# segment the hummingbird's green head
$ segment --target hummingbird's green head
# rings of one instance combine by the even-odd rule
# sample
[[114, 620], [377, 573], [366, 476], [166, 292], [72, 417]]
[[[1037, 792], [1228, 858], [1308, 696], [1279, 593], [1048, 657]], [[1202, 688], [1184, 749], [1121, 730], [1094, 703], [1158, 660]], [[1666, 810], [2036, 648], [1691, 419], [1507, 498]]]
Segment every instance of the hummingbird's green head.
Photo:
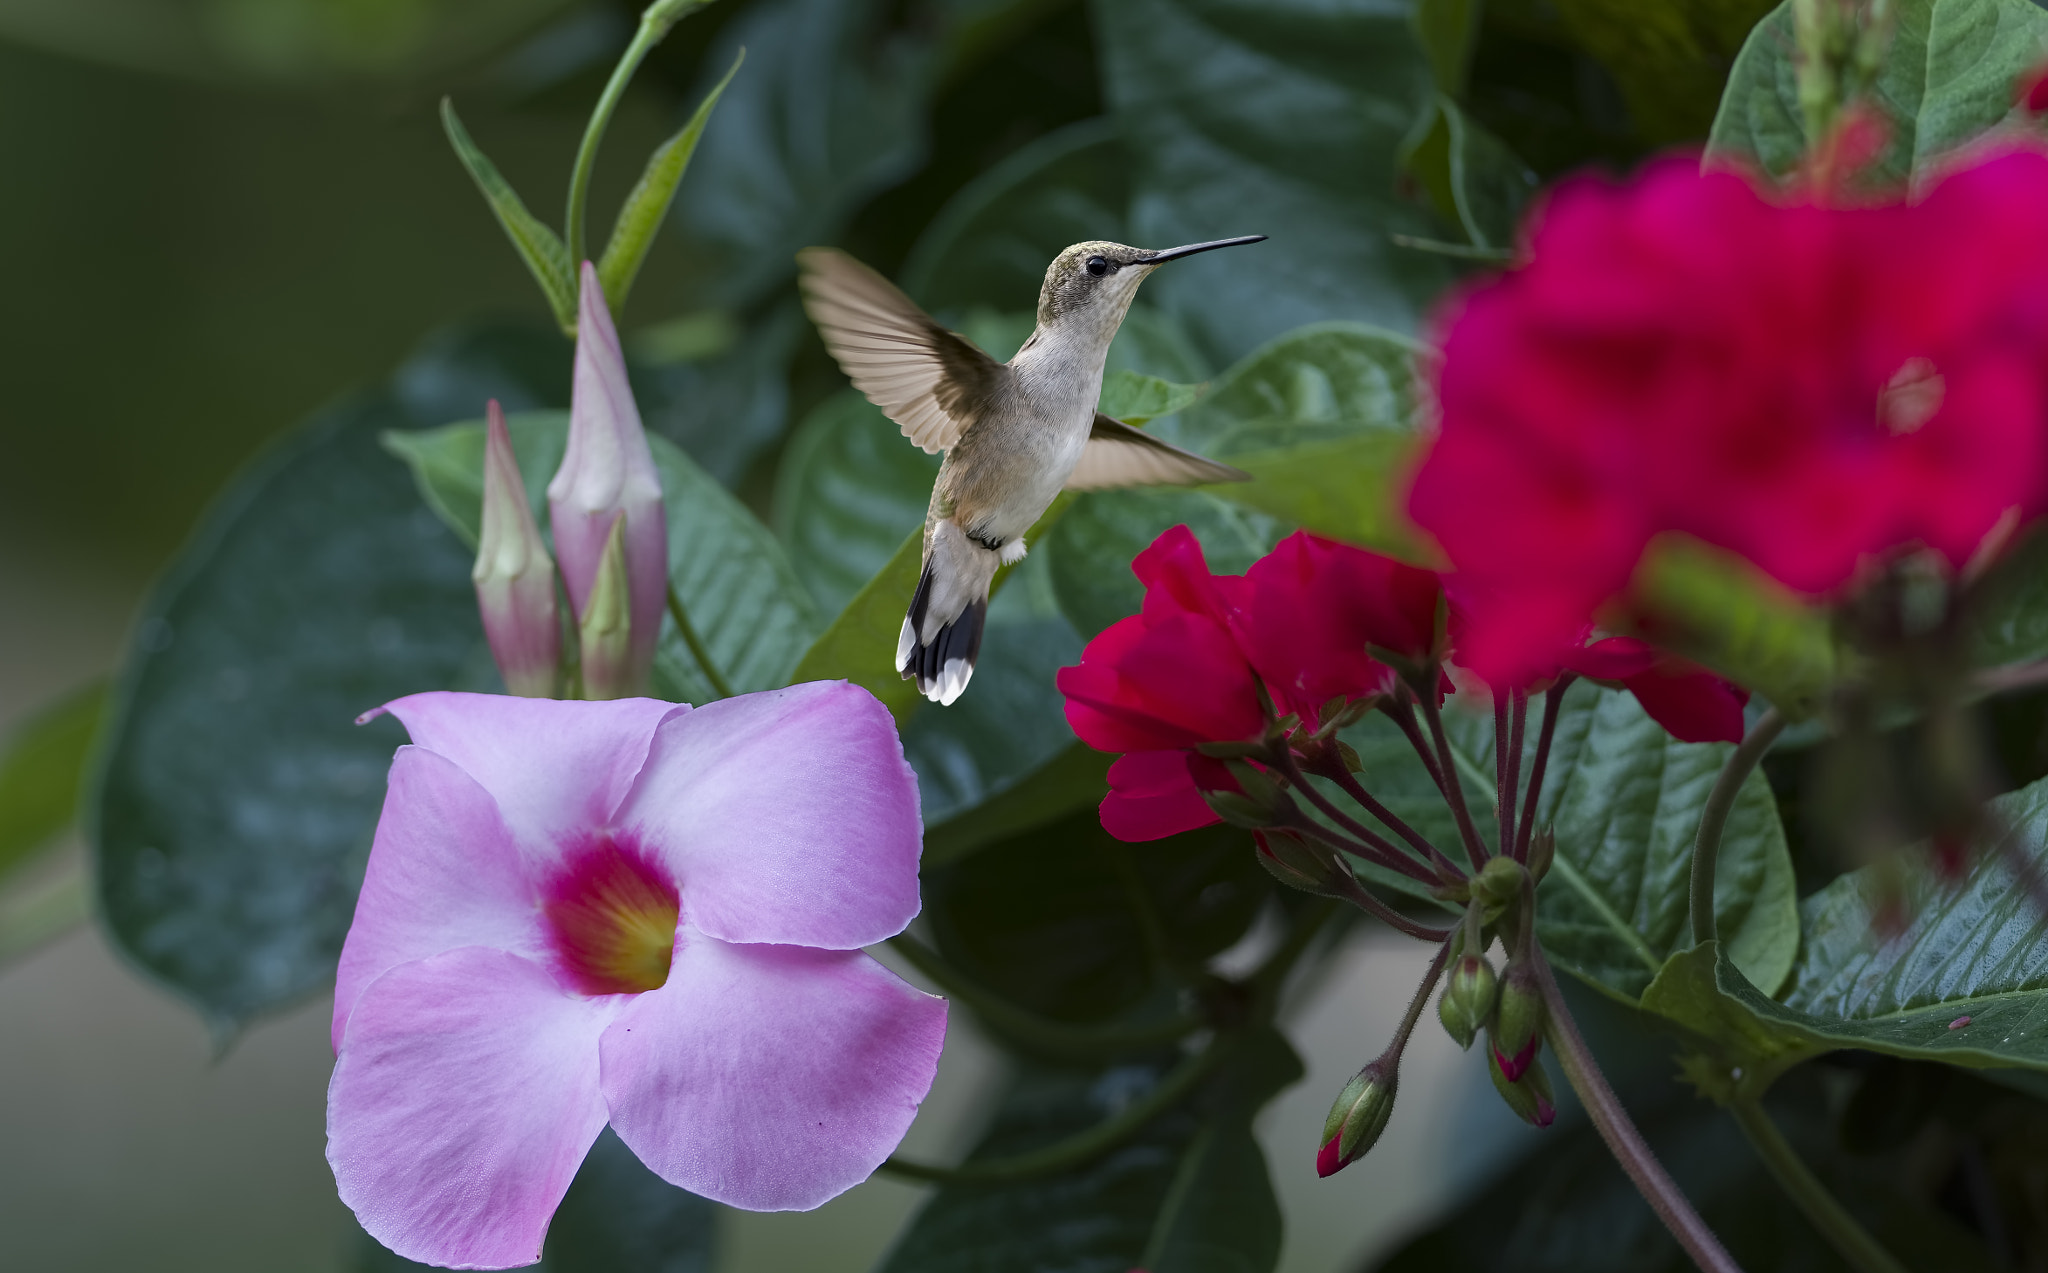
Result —
[[1079, 322], [1104, 326], [1113, 332], [1123, 319], [1139, 285], [1151, 271], [1167, 261], [1217, 248], [1260, 242], [1267, 236], [1256, 235], [1193, 244], [1158, 252], [1105, 241], [1082, 242], [1064, 249], [1049, 266], [1041, 292], [1037, 317], [1041, 326]]

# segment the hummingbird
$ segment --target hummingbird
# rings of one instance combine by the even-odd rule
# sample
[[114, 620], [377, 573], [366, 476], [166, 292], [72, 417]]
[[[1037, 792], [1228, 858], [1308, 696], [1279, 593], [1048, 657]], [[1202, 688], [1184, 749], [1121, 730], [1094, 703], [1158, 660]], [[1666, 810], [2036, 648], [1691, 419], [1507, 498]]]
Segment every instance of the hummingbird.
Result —
[[1035, 330], [1008, 363], [999, 362], [964, 337], [944, 328], [877, 272], [837, 249], [814, 246], [797, 253], [803, 301], [827, 348], [854, 385], [926, 453], [944, 453], [923, 529], [921, 574], [899, 636], [895, 668], [931, 701], [950, 706], [969, 684], [981, 644], [991, 582], [999, 566], [1020, 561], [1026, 554], [1025, 534], [1063, 490], [1095, 490], [1137, 485], [1193, 485], [1250, 480], [1244, 472], [1184, 450], [1097, 411], [1107, 352], [1143, 279], [1164, 263], [1215, 249], [1261, 242], [1264, 235], [1249, 235], [1154, 251], [1103, 241], [1077, 243], [1061, 251], [1046, 271], [1037, 306]]

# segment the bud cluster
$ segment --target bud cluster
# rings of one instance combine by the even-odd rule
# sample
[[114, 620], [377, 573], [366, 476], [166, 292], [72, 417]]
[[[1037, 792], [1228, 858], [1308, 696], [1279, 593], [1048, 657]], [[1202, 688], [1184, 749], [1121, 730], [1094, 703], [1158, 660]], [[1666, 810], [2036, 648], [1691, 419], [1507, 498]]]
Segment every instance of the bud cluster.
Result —
[[[578, 644], [581, 698], [610, 699], [644, 693], [667, 600], [667, 518], [653, 456], [626, 378], [623, 354], [594, 268], [584, 263], [570, 423], [565, 455], [548, 488], [549, 518]], [[504, 416], [495, 400], [488, 405], [479, 549], [472, 575], [486, 636], [509, 693], [531, 697], [554, 697], [564, 684], [562, 626], [556, 590], [556, 567], [532, 512]]]

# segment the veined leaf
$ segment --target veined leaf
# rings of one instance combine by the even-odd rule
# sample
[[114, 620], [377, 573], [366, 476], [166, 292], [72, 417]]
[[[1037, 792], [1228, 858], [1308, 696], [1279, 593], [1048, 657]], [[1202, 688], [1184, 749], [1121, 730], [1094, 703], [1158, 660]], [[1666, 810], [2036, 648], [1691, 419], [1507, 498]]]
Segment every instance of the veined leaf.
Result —
[[1654, 143], [1692, 142], [1707, 131], [1738, 48], [1770, 5], [1770, 0], [1556, 0], [1556, 8], [1574, 40], [1603, 65], [1614, 77], [1638, 129]]
[[[2016, 82], [2048, 53], [2048, 14], [2025, 0], [1898, 0], [1889, 6], [1895, 20], [1892, 41], [1876, 78], [1875, 95], [1890, 130], [1890, 144], [1871, 176], [1901, 190], [1920, 186], [1937, 171], [1942, 158], [2008, 119], [2016, 107]], [[1781, 180], [1795, 169], [1809, 144], [1797, 93], [1792, 17], [1789, 0], [1756, 24], [1737, 58], [1713, 126], [1707, 158], [1737, 159]]]
[[558, 234], [531, 214], [507, 181], [471, 138], [455, 113], [451, 99], [443, 98], [440, 114], [450, 142], [525, 264], [533, 274], [564, 333], [574, 336], [578, 304], [576, 268]]
[[685, 126], [653, 152], [642, 175], [621, 208], [597, 268], [600, 282], [613, 315], [621, 313], [635, 278], [660, 227], [717, 101], [744, 61], [745, 49], [738, 50], [726, 75], [710, 90]]
[[1180, 384], [1128, 370], [1120, 370], [1105, 376], [1098, 407], [1102, 413], [1135, 426], [1142, 426], [1157, 418], [1178, 413], [1196, 401], [1202, 391], [1201, 386]]

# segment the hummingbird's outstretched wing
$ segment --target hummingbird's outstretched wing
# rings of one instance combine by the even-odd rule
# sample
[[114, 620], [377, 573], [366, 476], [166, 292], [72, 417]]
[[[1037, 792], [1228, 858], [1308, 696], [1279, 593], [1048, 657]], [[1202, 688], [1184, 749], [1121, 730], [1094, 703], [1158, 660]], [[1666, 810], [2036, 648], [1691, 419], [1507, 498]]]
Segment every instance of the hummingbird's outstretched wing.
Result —
[[797, 253], [803, 300], [827, 347], [853, 384], [900, 426], [906, 437], [930, 454], [952, 447], [1007, 368], [965, 339], [941, 327], [904, 294], [875, 271], [834, 248], [811, 247]]
[[1098, 411], [1082, 454], [1065, 486], [1071, 490], [1094, 490], [1143, 485], [1198, 485], [1252, 480], [1245, 472], [1179, 448]]

